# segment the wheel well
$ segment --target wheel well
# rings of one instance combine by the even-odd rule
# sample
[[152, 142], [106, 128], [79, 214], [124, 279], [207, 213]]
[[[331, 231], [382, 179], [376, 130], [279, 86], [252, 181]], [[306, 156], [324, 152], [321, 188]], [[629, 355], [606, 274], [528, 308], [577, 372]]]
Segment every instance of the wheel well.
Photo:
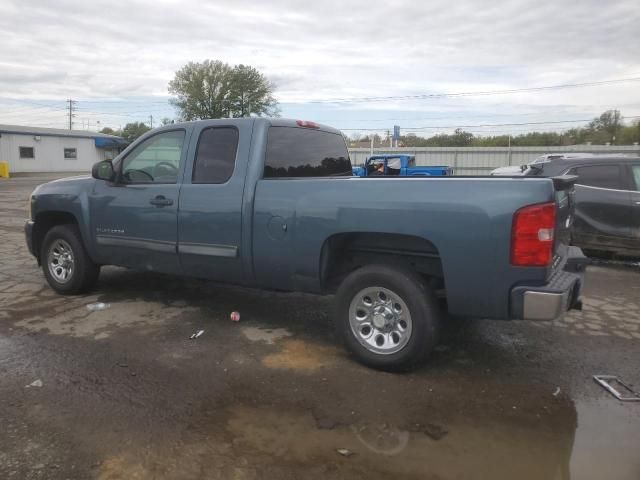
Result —
[[57, 225], [70, 224], [79, 225], [74, 215], [68, 212], [58, 211], [48, 211], [39, 213], [36, 215], [33, 235], [33, 248], [39, 262], [40, 260], [40, 250], [46, 233], [52, 228]]
[[334, 292], [344, 277], [353, 271], [365, 265], [374, 263], [401, 266], [409, 269], [424, 277], [435, 291], [444, 296], [444, 276], [439, 252], [435, 245], [426, 239], [410, 235], [369, 232], [335, 234], [326, 240], [323, 246], [320, 258], [320, 274], [322, 289], [327, 292]]

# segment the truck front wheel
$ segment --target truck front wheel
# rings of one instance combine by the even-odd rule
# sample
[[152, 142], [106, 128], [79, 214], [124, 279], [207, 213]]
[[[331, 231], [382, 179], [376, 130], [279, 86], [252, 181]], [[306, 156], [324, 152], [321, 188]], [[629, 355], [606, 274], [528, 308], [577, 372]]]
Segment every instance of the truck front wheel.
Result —
[[95, 286], [99, 275], [100, 267], [93, 262], [86, 252], [78, 229], [75, 225], [67, 224], [53, 227], [46, 234], [43, 241], [40, 257], [43, 271], [46, 279], [51, 288], [61, 294], [76, 294], [88, 291]]
[[425, 357], [436, 344], [441, 313], [435, 296], [420, 276], [409, 270], [399, 267], [383, 265], [369, 265], [358, 269], [345, 278], [338, 290], [335, 301], [335, 324], [338, 336], [353, 355], [362, 363], [368, 366], [384, 370], [407, 370]]

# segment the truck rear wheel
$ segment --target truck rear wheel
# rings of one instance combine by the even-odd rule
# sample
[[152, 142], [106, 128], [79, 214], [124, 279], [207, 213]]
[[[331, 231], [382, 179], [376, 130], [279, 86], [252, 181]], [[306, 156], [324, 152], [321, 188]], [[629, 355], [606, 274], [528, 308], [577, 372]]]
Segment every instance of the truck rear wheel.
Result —
[[61, 294], [76, 294], [88, 291], [94, 287], [99, 275], [100, 267], [91, 260], [84, 247], [78, 228], [74, 225], [68, 224], [53, 227], [45, 235], [40, 255], [41, 264], [46, 279], [51, 288]]
[[384, 265], [368, 265], [353, 272], [343, 281], [338, 290], [335, 301], [335, 324], [338, 336], [342, 340], [349, 351], [363, 364], [378, 369], [395, 371], [408, 369], [424, 358], [436, 345], [438, 328], [441, 314], [437, 301], [431, 290], [420, 276], [404, 268]]

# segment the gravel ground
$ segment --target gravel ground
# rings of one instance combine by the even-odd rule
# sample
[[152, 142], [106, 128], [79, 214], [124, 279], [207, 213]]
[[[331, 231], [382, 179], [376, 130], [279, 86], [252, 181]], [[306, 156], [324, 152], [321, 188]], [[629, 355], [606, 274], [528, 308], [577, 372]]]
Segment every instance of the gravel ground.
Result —
[[[95, 293], [65, 298], [51, 291], [25, 245], [22, 229], [27, 212], [27, 198], [33, 187], [55, 176], [33, 175], [0, 181], [0, 471], [0, 478], [40, 479], [255, 478], [299, 479], [386, 478], [457, 479], [640, 479], [640, 403], [620, 403], [592, 381], [592, 374], [616, 374], [640, 390], [640, 267], [601, 263], [588, 269], [583, 312], [573, 312], [553, 325], [525, 322], [449, 321], [441, 344], [425, 365], [410, 374], [385, 374], [358, 365], [335, 343], [329, 316], [331, 299], [299, 294], [280, 294], [105, 267]], [[89, 312], [87, 304], [107, 302], [106, 310]], [[241, 312], [240, 323], [228, 320], [232, 310]], [[190, 334], [203, 328], [202, 337], [189, 341]]]

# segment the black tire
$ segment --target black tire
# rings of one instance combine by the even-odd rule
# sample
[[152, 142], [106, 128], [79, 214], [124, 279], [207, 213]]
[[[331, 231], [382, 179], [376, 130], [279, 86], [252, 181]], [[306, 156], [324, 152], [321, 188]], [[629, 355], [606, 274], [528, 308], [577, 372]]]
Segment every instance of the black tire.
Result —
[[[43, 271], [46, 279], [51, 288], [58, 293], [68, 295], [78, 294], [89, 291], [96, 285], [100, 270], [100, 266], [95, 264], [89, 257], [83, 244], [81, 236], [77, 226], [70, 224], [56, 226], [50, 229], [46, 234], [42, 243], [40, 258]], [[64, 282], [56, 278], [49, 269], [49, 252], [55, 243], [61, 241], [67, 244], [70, 248], [73, 258], [73, 267], [67, 279]]]
[[[351, 353], [362, 363], [373, 368], [389, 371], [407, 371], [425, 358], [436, 345], [441, 317], [441, 312], [436, 297], [421, 277], [409, 270], [400, 267], [374, 264], [362, 267], [348, 275], [338, 288], [335, 300], [334, 320], [337, 334]], [[349, 315], [351, 303], [356, 295], [369, 287], [382, 287], [398, 295], [409, 310], [412, 328], [405, 345], [397, 352], [383, 354], [372, 351], [361, 344], [351, 327]]]

